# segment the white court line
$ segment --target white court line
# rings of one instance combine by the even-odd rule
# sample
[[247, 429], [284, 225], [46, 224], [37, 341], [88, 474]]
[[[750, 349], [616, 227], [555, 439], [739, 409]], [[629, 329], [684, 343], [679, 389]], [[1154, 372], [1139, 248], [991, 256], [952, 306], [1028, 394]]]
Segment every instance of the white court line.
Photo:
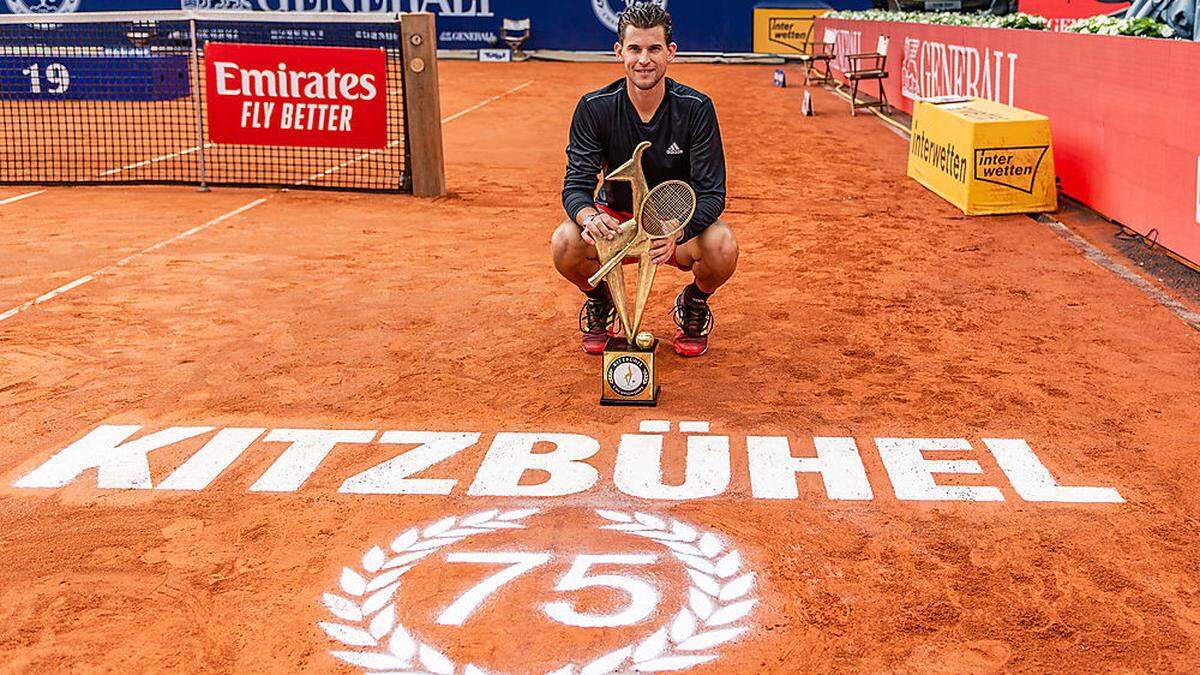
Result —
[[31, 197], [41, 194], [46, 191], [44, 189], [32, 192], [14, 196], [0, 200], [0, 206], [12, 203]]
[[483, 101], [469, 108], [442, 119], [441, 122], [443, 125], [502, 98], [517, 92], [532, 84], [534, 80], [530, 80], [507, 91]]
[[1200, 313], [1194, 311], [1125, 266], [1114, 260], [1098, 248], [1074, 232], [1066, 225], [1049, 214], [1042, 214], [1033, 218], [1047, 226], [1085, 256], [1088, 260], [1109, 271], [1133, 286], [1147, 297], [1168, 310], [1193, 329], [1200, 331]]
[[[0, 322], [5, 320], [88, 282], [100, 275], [122, 266], [143, 255], [155, 251], [259, 205], [268, 199], [260, 198], [252, 202], [207, 222], [124, 258], [91, 274], [80, 278], [0, 314]], [[531, 85], [534, 81], [530, 80], [441, 120], [443, 125], [500, 99], [515, 93]], [[101, 176], [112, 174], [190, 153], [199, 150], [199, 145], [183, 150], [104, 172]], [[383, 148], [366, 152], [317, 174], [312, 175], [299, 184], [305, 184], [317, 178], [330, 174], [364, 158], [383, 151]], [[22, 198], [38, 194], [44, 190], [0, 202], [2, 204]], [[392, 141], [387, 147], [394, 147], [400, 141]], [[206, 143], [205, 148], [210, 147], [212, 143]]]
[[[392, 141], [384, 148], [371, 150], [362, 153], [321, 172], [316, 173], [299, 182], [300, 185], [304, 185], [335, 172], [372, 155], [377, 154], [398, 145], [400, 141]], [[500, 99], [517, 92], [532, 84], [535, 81], [531, 80], [483, 101], [469, 108], [442, 119], [441, 124], [443, 125]]]
[[0, 314], [0, 322], [38, 305], [44, 303], [119, 267], [125, 266], [130, 262], [140, 257], [198, 233], [210, 227], [264, 203], [268, 198], [262, 197], [235, 209], [128, 256], [119, 260], [92, 273], [79, 278]]
[[313, 174], [306, 178], [298, 182], [298, 185], [305, 185], [315, 180], [326, 176], [365, 158], [391, 148], [399, 144], [399, 141], [391, 141], [384, 148], [376, 149], [361, 153], [353, 158], [344, 161], [323, 171]]
[[[97, 174], [97, 177], [104, 177], [125, 171], [138, 168], [162, 161], [186, 155], [199, 150], [200, 146], [198, 145], [179, 151], [162, 155], [156, 157], [102, 172]], [[212, 147], [213, 143], [205, 143], [203, 147], [207, 148]]]

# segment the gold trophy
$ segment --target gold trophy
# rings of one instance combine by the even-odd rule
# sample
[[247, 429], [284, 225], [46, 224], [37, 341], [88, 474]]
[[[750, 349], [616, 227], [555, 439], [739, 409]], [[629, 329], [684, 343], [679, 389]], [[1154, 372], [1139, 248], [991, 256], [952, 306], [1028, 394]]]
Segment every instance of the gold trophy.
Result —
[[[686, 182], [675, 180], [665, 181], [652, 189], [648, 188], [641, 163], [642, 154], [652, 145], [644, 140], [635, 148], [632, 158], [606, 176], [607, 181], [621, 180], [631, 182], [634, 217], [620, 225], [620, 234], [613, 240], [597, 239], [596, 246], [601, 267], [588, 281], [593, 287], [603, 279], [607, 281], [624, 335], [610, 339], [603, 356], [601, 405], [657, 405], [660, 388], [655, 378], [654, 354], [658, 342], [650, 332], [638, 332], [657, 267], [651, 260], [649, 250], [655, 239], [675, 238], [695, 213], [696, 195]], [[627, 257], [636, 257], [638, 261], [637, 281], [634, 289], [635, 305], [630, 316], [621, 262]]]

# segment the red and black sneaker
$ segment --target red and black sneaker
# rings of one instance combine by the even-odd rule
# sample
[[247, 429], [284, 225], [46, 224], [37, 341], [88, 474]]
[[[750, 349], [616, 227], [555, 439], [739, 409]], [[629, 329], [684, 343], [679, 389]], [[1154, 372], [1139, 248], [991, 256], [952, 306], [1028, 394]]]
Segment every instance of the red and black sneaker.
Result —
[[597, 298], [589, 297], [581, 308], [579, 317], [580, 329], [582, 333], [582, 346], [585, 353], [592, 355], [598, 355], [603, 353], [609, 339], [614, 334], [613, 327], [616, 312], [611, 298]]
[[709, 334], [713, 326], [713, 316], [706, 299], [687, 296], [686, 290], [677, 297], [674, 309], [674, 320], [679, 329], [675, 336], [673, 344], [676, 353], [684, 357], [699, 357], [707, 351]]

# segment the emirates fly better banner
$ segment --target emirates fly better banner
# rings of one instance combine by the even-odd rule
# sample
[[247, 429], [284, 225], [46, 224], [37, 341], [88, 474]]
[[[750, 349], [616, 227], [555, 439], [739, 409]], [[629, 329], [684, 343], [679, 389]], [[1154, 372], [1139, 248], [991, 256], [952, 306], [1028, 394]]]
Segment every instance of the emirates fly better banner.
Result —
[[209, 42], [205, 47], [208, 136], [214, 143], [375, 149], [387, 146], [386, 59], [383, 49], [260, 45]]

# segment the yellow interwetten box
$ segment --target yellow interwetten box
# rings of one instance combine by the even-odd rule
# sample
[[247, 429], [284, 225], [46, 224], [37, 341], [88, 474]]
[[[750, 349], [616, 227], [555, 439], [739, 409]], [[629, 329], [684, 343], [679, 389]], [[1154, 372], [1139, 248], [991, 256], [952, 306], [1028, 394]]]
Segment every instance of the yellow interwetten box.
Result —
[[759, 3], [753, 10], [753, 50], [757, 53], [782, 54], [799, 54], [806, 53], [806, 40], [816, 17], [828, 13], [829, 9], [816, 3], [800, 2], [781, 2], [777, 3]]
[[986, 98], [917, 101], [914, 109], [907, 174], [969, 215], [1054, 211], [1058, 206], [1049, 122], [1045, 116], [986, 100]]

